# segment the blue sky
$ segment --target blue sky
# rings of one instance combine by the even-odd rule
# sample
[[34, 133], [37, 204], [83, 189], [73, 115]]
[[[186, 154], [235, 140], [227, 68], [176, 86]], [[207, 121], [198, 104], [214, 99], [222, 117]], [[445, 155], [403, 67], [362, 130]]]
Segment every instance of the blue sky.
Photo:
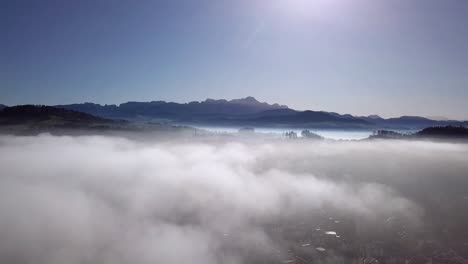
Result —
[[75, 1], [51, 0], [3, 0], [0, 4], [0, 103], [11, 105], [24, 103], [55, 104], [84, 102], [109, 103], [116, 104], [132, 100], [140, 101], [163, 100], [186, 102], [211, 98], [239, 98], [251, 95], [262, 101], [277, 102], [298, 109], [326, 110], [359, 115], [376, 114], [389, 117], [403, 115], [442, 116], [468, 120], [468, 1], [464, 0], [198, 0], [125, 1], [119, 0], [79, 0]]

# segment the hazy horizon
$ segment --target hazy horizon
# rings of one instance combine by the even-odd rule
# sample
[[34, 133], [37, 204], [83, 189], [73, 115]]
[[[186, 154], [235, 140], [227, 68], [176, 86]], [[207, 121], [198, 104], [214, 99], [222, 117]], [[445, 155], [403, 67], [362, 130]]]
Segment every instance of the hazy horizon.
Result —
[[[283, 104], [279, 102], [269, 102], [253, 97], [261, 103], [276, 104], [287, 106], [288, 108], [300, 111], [304, 111], [309, 110], [314, 111], [335, 112], [339, 114], [350, 114], [354, 116], [368, 116], [377, 115], [383, 118], [396, 118], [404, 116], [419, 116], [435, 120], [451, 120], [468, 121], [468, 118], [464, 119], [451, 118], [446, 116], [436, 115], [431, 115], [427, 116], [421, 115], [417, 115], [413, 113], [409, 113], [395, 116], [379, 115], [381, 114], [371, 113], [363, 114], [359, 115], [347, 112], [339, 112], [331, 110], [321, 109], [307, 109], [295, 108], [288, 105]], [[103, 105], [118, 105], [130, 102], [144, 102], [161, 101], [165, 100], [153, 99], [148, 100], [144, 101], [131, 100], [118, 103], [100, 103], [91, 101], [75, 102], [63, 103], [65, 102], [54, 104], [48, 104], [52, 106], [55, 105], [81, 104], [88, 103], [93, 103]], [[182, 102], [173, 101], [169, 100], [165, 102], [171, 102], [183, 104], [187, 104], [191, 102], [201, 102], [212, 99], [215, 100], [228, 100], [243, 99], [247, 97], [252, 97], [250, 96], [243, 96], [245, 97], [233, 98], [206, 98], [202, 100], [194, 100]], [[29, 104], [36, 105], [49, 105], [47, 104], [40, 104], [32, 102], [28, 102], [26, 103], [16, 105], [25, 105]], [[3, 104], [10, 107], [15, 105], [9, 105]]]

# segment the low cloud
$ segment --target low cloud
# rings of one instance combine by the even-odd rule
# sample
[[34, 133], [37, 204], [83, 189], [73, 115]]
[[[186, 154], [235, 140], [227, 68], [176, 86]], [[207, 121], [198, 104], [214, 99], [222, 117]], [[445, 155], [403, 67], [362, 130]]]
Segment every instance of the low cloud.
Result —
[[[295, 226], [306, 225], [315, 230], [340, 232], [340, 225], [347, 224], [357, 230], [355, 236], [366, 237], [395, 219], [404, 223], [407, 232], [428, 229], [426, 221], [432, 207], [427, 201], [427, 192], [432, 192], [435, 199], [440, 192], [464, 195], [458, 186], [466, 184], [468, 145], [421, 142], [343, 142], [285, 141], [249, 143], [235, 142], [190, 142], [179, 143], [134, 141], [115, 137], [60, 137], [42, 135], [35, 137], [0, 137], [0, 263], [11, 263], [244, 263], [262, 260], [280, 261], [288, 258], [288, 249], [303, 240], [303, 233], [292, 238], [283, 231]], [[321, 258], [325, 262], [332, 262], [341, 257], [339, 252], [334, 252], [333, 260]]]

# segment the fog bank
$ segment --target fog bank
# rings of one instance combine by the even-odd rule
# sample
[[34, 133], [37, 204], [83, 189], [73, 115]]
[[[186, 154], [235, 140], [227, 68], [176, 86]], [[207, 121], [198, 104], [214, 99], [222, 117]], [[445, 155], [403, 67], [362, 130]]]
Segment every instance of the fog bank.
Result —
[[[370, 241], [385, 240], [388, 235], [404, 231], [407, 238], [401, 247], [409, 252], [415, 251], [416, 241], [423, 239], [438, 239], [444, 244], [444, 234], [438, 233], [443, 220], [434, 219], [434, 214], [451, 222], [447, 232], [465, 234], [461, 223], [468, 218], [462, 211], [468, 199], [468, 144], [393, 141], [353, 142], [280, 141], [251, 143], [233, 142], [191, 142], [178, 143], [134, 141], [115, 137], [88, 136], [76, 137], [42, 135], [35, 137], [0, 137], [0, 263], [33, 263], [44, 264], [77, 263], [241, 263], [283, 262], [291, 259], [297, 243], [309, 251], [307, 256], [323, 263], [342, 263], [348, 256], [342, 252], [353, 252]], [[336, 232], [332, 242], [326, 232]], [[356, 249], [342, 249], [351, 242]]]

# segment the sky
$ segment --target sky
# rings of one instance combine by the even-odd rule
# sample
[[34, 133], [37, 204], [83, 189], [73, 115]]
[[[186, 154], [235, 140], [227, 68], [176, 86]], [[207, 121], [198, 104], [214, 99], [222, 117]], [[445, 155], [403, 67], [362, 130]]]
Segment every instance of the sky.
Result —
[[208, 98], [229, 99], [253, 96], [262, 101], [285, 104], [294, 109], [324, 110], [359, 115], [378, 114], [385, 117], [416, 115], [468, 120], [468, 1], [464, 0], [183, 0], [152, 1], [94, 0], [65, 1], [60, 0], [1, 0], [0, 5], [0, 103], [10, 105], [31, 103], [38, 104], [61, 104], [87, 102], [106, 104], [117, 104], [129, 101], [165, 100], [179, 102], [199, 101]]

